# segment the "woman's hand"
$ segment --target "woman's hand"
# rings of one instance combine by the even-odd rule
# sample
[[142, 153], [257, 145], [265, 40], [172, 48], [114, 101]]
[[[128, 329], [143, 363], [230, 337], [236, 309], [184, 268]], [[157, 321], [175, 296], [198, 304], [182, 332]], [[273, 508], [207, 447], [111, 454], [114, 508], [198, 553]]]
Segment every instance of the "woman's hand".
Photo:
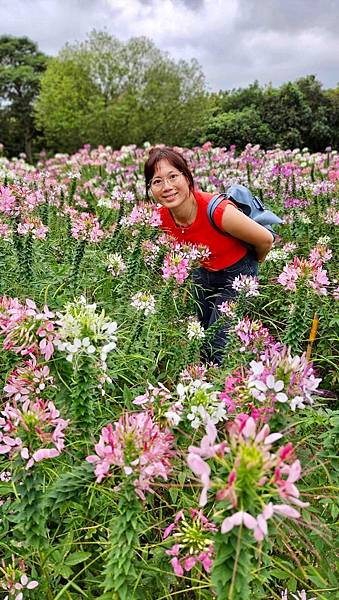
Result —
[[263, 262], [267, 254], [270, 250], [274, 241], [271, 233], [264, 227], [255, 222], [254, 220], [248, 217], [233, 205], [231, 204], [227, 204], [224, 210], [222, 218], [222, 227], [224, 231], [236, 238], [253, 246], [257, 256], [258, 262]]

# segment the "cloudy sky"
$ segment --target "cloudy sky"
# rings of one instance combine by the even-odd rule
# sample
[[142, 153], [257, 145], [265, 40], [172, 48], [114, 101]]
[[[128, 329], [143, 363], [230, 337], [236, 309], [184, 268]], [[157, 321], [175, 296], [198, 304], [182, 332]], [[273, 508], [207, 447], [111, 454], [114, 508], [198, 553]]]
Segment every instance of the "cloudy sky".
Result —
[[276, 86], [308, 74], [315, 74], [325, 88], [334, 87], [339, 83], [339, 0], [0, 0], [0, 34], [25, 35], [38, 43], [40, 49], [50, 55], [56, 55], [65, 43], [84, 39], [91, 29], [104, 30], [122, 40], [144, 35], [153, 40], [157, 47], [168, 52], [172, 58], [197, 59], [204, 71], [208, 89], [212, 91], [246, 86], [257, 79], [261, 85], [271, 83]]

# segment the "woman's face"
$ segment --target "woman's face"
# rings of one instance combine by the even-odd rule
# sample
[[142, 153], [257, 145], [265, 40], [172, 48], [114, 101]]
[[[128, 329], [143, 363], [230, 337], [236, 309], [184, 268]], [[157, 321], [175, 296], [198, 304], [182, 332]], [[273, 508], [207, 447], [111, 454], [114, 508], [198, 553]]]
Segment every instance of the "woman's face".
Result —
[[190, 194], [189, 183], [183, 174], [167, 160], [163, 159], [157, 163], [152, 180], [151, 187], [151, 191], [155, 200], [165, 207], [171, 209], [179, 207], [189, 198]]

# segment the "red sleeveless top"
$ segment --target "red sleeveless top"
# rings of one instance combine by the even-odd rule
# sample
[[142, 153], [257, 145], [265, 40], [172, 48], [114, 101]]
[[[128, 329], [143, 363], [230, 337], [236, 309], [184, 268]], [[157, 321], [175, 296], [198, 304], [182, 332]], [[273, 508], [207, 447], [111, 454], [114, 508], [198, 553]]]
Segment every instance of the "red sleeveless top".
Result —
[[[214, 271], [223, 269], [237, 262], [247, 254], [247, 249], [241, 241], [231, 235], [225, 236], [220, 233], [213, 228], [209, 221], [207, 213], [207, 209], [209, 201], [215, 194], [194, 190], [193, 193], [197, 203], [197, 215], [195, 221], [189, 226], [180, 226], [176, 224], [168, 208], [163, 207], [159, 208], [161, 219], [161, 229], [168, 233], [180, 242], [189, 242], [196, 245], [204, 245], [208, 247], [211, 253], [209, 257], [201, 262], [201, 265], [208, 270]], [[217, 225], [221, 227], [221, 221], [224, 210], [227, 203], [234, 204], [231, 200], [225, 200], [219, 204], [214, 213], [214, 219]]]

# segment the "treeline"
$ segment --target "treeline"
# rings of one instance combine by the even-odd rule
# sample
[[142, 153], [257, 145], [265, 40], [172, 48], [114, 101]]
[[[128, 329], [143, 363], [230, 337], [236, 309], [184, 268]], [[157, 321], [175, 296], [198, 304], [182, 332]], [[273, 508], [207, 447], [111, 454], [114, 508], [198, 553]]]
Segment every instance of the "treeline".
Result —
[[145, 37], [133, 38], [125, 43], [106, 33], [93, 31], [85, 42], [66, 45], [56, 57], [49, 57], [40, 52], [36, 44], [26, 37], [0, 36], [0, 139], [8, 156], [16, 156], [23, 152], [31, 162], [44, 149], [51, 153], [60, 152], [72, 153], [85, 144], [110, 146], [116, 148], [130, 144], [141, 145], [145, 142], [184, 146], [198, 145], [210, 140], [216, 146], [228, 146], [235, 144], [240, 151], [247, 143], [258, 144], [267, 149], [279, 144], [284, 148], [307, 147], [312, 151], [322, 151], [328, 146], [339, 148], [339, 88], [323, 90], [321, 83], [312, 74], [274, 89], [271, 85], [262, 87], [256, 82], [245, 88], [208, 94], [204, 75], [197, 61], [174, 61]]

